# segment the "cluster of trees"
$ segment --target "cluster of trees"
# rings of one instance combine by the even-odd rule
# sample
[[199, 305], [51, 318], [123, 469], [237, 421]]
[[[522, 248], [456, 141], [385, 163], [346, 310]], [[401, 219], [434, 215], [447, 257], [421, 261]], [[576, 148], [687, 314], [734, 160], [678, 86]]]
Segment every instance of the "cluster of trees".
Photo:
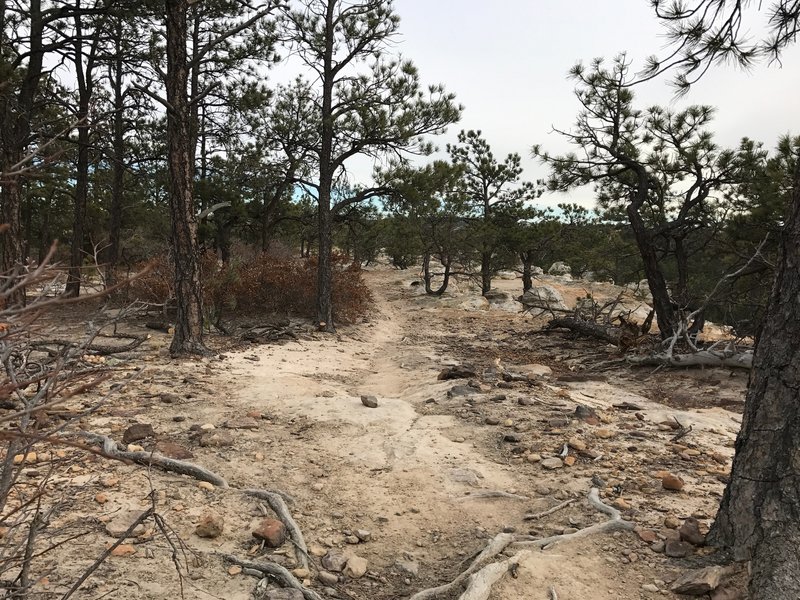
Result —
[[[316, 319], [321, 330], [333, 331], [332, 251], [344, 248], [358, 264], [386, 251], [400, 269], [420, 265], [428, 294], [442, 294], [454, 273], [473, 275], [486, 295], [499, 268], [519, 268], [525, 290], [532, 285], [533, 267], [557, 260], [622, 282], [647, 277], [661, 335], [675, 335], [688, 313], [713, 312], [719, 320], [751, 318], [764, 308], [746, 411], [732, 476], [711, 538], [753, 560], [753, 585], [763, 599], [800, 596], [800, 569], [795, 550], [800, 539], [798, 364], [800, 273], [800, 139], [786, 137], [772, 151], [747, 138], [735, 149], [719, 148], [712, 135], [713, 108], [696, 104], [683, 110], [636, 107], [635, 84], [671, 71], [677, 90], [684, 92], [715, 63], [732, 59], [743, 65], [778, 57], [797, 38], [800, 9], [794, 0], [773, 0], [768, 7], [767, 37], [750, 40], [743, 35], [746, 2], [701, 0], [691, 3], [650, 0], [676, 46], [671, 56], [651, 59], [645, 72], [633, 73], [627, 56], [572, 69], [581, 110], [573, 127], [562, 132], [575, 151], [557, 156], [536, 145], [532, 152], [551, 169], [546, 182], [524, 182], [519, 155], [497, 159], [479, 131], [463, 131], [442, 159], [418, 168], [406, 159], [433, 151], [427, 138], [459, 120], [461, 109], [441, 85], [425, 87], [415, 66], [392, 51], [400, 20], [386, 0], [0, 0], [0, 265], [8, 303], [24, 303], [23, 291], [13, 284], [33, 259], [43, 260], [55, 239], [70, 241], [61, 253], [68, 266], [65, 295], [80, 295], [87, 257], [93, 257], [107, 285], [116, 282], [120, 271], [169, 247], [178, 306], [172, 353], [204, 353], [200, 258], [203, 248], [212, 248], [227, 262], [235, 239], [268, 249], [278, 241], [318, 257]], [[546, 190], [565, 191], [595, 185], [599, 209], [594, 214], [571, 204], [546, 212], [532, 202]], [[369, 186], [348, 179], [348, 165], [358, 156], [383, 164]], [[268, 85], [267, 76], [284, 58], [300, 74], [292, 83]], [[726, 301], [716, 297], [725, 278]]]

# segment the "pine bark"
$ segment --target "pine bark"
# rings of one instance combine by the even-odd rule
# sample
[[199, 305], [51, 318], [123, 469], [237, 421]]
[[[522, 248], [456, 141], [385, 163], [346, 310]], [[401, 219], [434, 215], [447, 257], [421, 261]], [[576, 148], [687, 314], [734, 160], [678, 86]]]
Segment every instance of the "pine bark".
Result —
[[750, 587], [752, 597], [762, 600], [781, 600], [800, 597], [800, 555], [797, 550], [800, 545], [800, 160], [795, 168], [791, 213], [781, 238], [781, 249], [776, 278], [762, 328], [757, 343], [747, 395], [742, 426], [737, 439], [731, 478], [709, 537], [711, 543], [731, 549], [737, 559], [751, 559], [752, 575]]
[[172, 251], [175, 270], [175, 291], [177, 306], [177, 313], [174, 336], [170, 348], [171, 355], [196, 354], [208, 353], [203, 341], [202, 318], [202, 295], [197, 228], [193, 197], [194, 157], [193, 138], [191, 130], [191, 111], [187, 89], [189, 70], [186, 45], [188, 0], [166, 0], [167, 66], [166, 92], [168, 105], [167, 123], [168, 156], [170, 179], [170, 211], [171, 219]]

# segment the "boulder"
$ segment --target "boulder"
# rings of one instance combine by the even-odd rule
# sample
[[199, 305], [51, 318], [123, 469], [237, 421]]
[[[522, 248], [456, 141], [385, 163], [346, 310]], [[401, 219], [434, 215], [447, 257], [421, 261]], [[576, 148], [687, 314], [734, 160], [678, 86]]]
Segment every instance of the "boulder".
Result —
[[[556, 289], [551, 286], [544, 284], [539, 284], [534, 286], [517, 299], [527, 309], [536, 315], [544, 313], [549, 309], [562, 310], [567, 310], [563, 297]], [[540, 309], [537, 314], [536, 309]]]
[[556, 276], [560, 276], [571, 275], [571, 267], [566, 263], [562, 261], [558, 261], [553, 263], [547, 271], [549, 275]]
[[705, 568], [689, 571], [678, 578], [672, 585], [670, 589], [677, 594], [696, 596], [703, 596], [715, 590], [720, 584], [721, 578], [726, 572], [724, 568], [719, 566], [713, 566]]

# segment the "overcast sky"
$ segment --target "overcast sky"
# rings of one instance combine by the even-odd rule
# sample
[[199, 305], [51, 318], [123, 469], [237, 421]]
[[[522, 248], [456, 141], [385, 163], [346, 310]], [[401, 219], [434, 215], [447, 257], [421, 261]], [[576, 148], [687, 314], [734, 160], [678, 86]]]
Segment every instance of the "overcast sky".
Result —
[[[514, 151], [523, 156], [526, 179], [538, 179], [547, 171], [530, 158], [530, 148], [535, 142], [556, 153], [568, 148], [551, 127], [569, 128], [579, 110], [571, 82], [565, 77], [569, 68], [579, 60], [587, 63], [599, 56], [611, 58], [624, 50], [638, 67], [647, 55], [663, 53], [665, 38], [647, 0], [573, 0], [569, 2], [534, 0], [394, 0], [401, 22], [397, 50], [417, 65], [424, 83], [443, 83], [465, 107], [462, 121], [435, 142], [442, 147], [461, 129], [481, 129], [498, 157]], [[784, 55], [783, 66], [763, 66], [746, 73], [733, 67], [714, 68], [685, 98], [673, 103], [674, 109], [690, 104], [708, 104], [719, 107], [714, 128], [720, 145], [735, 146], [743, 135], [758, 139], [772, 148], [780, 135], [790, 132], [800, 135], [800, 44], [796, 44]], [[637, 89], [637, 107], [674, 102], [666, 76]], [[591, 191], [574, 194], [571, 200], [590, 201]], [[353, 170], [357, 178], [367, 173], [366, 164], [362, 175], [360, 166]], [[549, 202], [565, 201], [565, 197], [545, 199]], [[755, 20], [751, 26], [755, 30], [760, 24]]]

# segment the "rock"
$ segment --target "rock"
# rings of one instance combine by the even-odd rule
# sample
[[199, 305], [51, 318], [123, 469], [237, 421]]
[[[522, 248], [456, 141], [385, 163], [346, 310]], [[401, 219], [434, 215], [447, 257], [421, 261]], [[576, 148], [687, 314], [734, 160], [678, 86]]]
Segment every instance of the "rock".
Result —
[[206, 512], [201, 517], [195, 529], [195, 533], [198, 537], [205, 538], [217, 538], [222, 534], [224, 527], [224, 520], [222, 516], [211, 512]]
[[237, 565], [232, 565], [227, 571], [229, 575], [234, 576], [238, 575], [242, 573], [243, 569], [241, 566]]
[[494, 417], [487, 417], [484, 422], [488, 425], [499, 425], [500, 421], [498, 418]]
[[338, 583], [338, 577], [336, 574], [325, 571], [320, 571], [317, 576], [318, 580], [325, 585], [334, 585]]
[[322, 545], [312, 543], [308, 547], [309, 553], [310, 555], [318, 558], [323, 556], [328, 552]]
[[552, 374], [552, 369], [548, 366], [536, 363], [529, 363], [531, 364], [513, 366], [513, 370], [525, 376], [527, 380], [537, 380], [548, 376]]
[[521, 406], [533, 406], [537, 404], [537, 402], [534, 398], [522, 397], [524, 398], [519, 398], [517, 402]]
[[711, 593], [710, 600], [743, 600], [743, 593], [737, 589], [725, 587], [719, 587]]
[[456, 385], [451, 388], [447, 393], [447, 397], [449, 398], [465, 396], [473, 395], [479, 392], [475, 389], [466, 385]]
[[335, 549], [330, 549], [321, 559], [321, 564], [324, 569], [334, 572], [342, 572], [344, 569], [348, 562], [348, 558], [342, 551]]
[[562, 261], [558, 261], [553, 263], [547, 271], [548, 275], [558, 276], [571, 275], [571, 267], [566, 263]]
[[280, 589], [268, 590], [263, 598], [265, 600], [304, 600], [303, 594], [300, 590], [289, 588]]
[[722, 577], [725, 573], [725, 569], [719, 566], [713, 566], [686, 572], [675, 581], [670, 588], [673, 593], [680, 594], [698, 596], [706, 595], [716, 589], [719, 585]]
[[648, 592], [657, 593], [659, 592], [659, 588], [655, 584], [649, 583], [651, 584], [643, 584], [641, 587], [642, 590]]
[[443, 369], [438, 375], [437, 379], [442, 381], [456, 379], [469, 379], [477, 376], [477, 372], [474, 366], [468, 365], [463, 365], [459, 366], [454, 366]]
[[98, 493], [97, 495], [96, 493], [94, 500], [99, 504], [104, 504], [108, 502], [108, 498], [106, 494], [102, 493]]
[[335, 393], [333, 391], [327, 390], [322, 392], [320, 395], [322, 397], [329, 398], [333, 398], [335, 397]]
[[360, 539], [357, 536], [353, 535], [349, 535], [345, 537], [345, 542], [348, 544], [355, 545], [360, 543]]
[[642, 541], [650, 544], [654, 542], [658, 539], [655, 531], [649, 529], [645, 529], [638, 527], [634, 530]]
[[100, 482], [103, 487], [108, 488], [116, 487], [119, 483], [119, 478], [115, 476], [109, 475], [101, 478]]
[[165, 392], [160, 394], [160, 398], [161, 402], [168, 404], [173, 404], [181, 402], [181, 398], [178, 394]]
[[176, 443], [166, 440], [159, 440], [155, 445], [154, 450], [164, 456], [179, 460], [184, 460], [193, 458], [194, 456], [192, 452], [186, 448]]
[[[105, 530], [111, 537], [118, 538], [122, 537], [131, 526], [141, 515], [143, 511], [137, 510], [122, 511], [114, 515], [110, 521], [105, 524]], [[144, 524], [140, 524], [132, 531], [131, 536], [136, 536], [141, 535], [145, 530]]]
[[261, 521], [257, 528], [252, 531], [252, 536], [257, 539], [265, 542], [268, 547], [276, 548], [282, 545], [285, 541], [287, 535], [285, 525], [280, 521], [276, 519], [266, 518]]
[[563, 296], [553, 287], [545, 284], [539, 284], [534, 286], [516, 299], [525, 307], [530, 311], [533, 316], [538, 316], [552, 309], [562, 310], [566, 311], [568, 308], [564, 302]]
[[657, 540], [651, 544], [650, 548], [653, 552], [658, 553], [664, 553], [665, 551], [665, 546], [666, 546], [665, 542], [661, 540]]
[[411, 560], [399, 560], [394, 564], [401, 572], [403, 574], [410, 577], [417, 577], [419, 572], [419, 563], [415, 561]]
[[120, 544], [111, 551], [111, 556], [119, 557], [123, 557], [132, 555], [137, 552], [135, 546], [128, 544]]
[[361, 401], [363, 405], [369, 408], [378, 408], [378, 401], [376, 397], [371, 395], [361, 395]]
[[664, 520], [664, 526], [670, 529], [678, 529], [681, 524], [681, 520], [673, 515], [668, 515]]
[[700, 546], [705, 544], [705, 535], [700, 530], [700, 523], [696, 518], [690, 517], [682, 524], [678, 530], [681, 540], [688, 542], [696, 546]]
[[521, 436], [515, 433], [508, 433], [503, 436], [503, 441], [509, 443], [520, 443], [522, 439]]
[[596, 425], [600, 423], [599, 417], [594, 409], [580, 404], [576, 406], [574, 415], [576, 418], [581, 420], [590, 424]]
[[563, 461], [566, 466], [571, 467], [575, 464], [577, 459], [573, 456], [566, 456], [563, 460]]
[[662, 485], [663, 489], [673, 491], [681, 491], [685, 484], [683, 480], [678, 476], [671, 473], [668, 473], [662, 477]]
[[576, 437], [572, 437], [567, 442], [568, 446], [579, 452], [585, 451], [587, 448], [586, 442]]
[[564, 465], [563, 461], [560, 458], [555, 457], [551, 458], [548, 458], [541, 461], [541, 466], [546, 469], [551, 470], [562, 468]]
[[197, 484], [197, 487], [206, 491], [212, 491], [215, 489], [214, 485], [209, 482], [203, 481], [202, 481]]
[[358, 529], [354, 531], [355, 536], [362, 542], [367, 542], [371, 540], [371, 532], [368, 530]]
[[123, 443], [128, 444], [142, 440], [156, 435], [151, 424], [136, 423], [127, 428], [123, 434], [123, 438], [122, 439]]
[[610, 504], [614, 507], [621, 511], [630, 510], [632, 507], [630, 503], [623, 498], [617, 498]]
[[682, 558], [692, 553], [694, 549], [692, 545], [683, 541], [670, 540], [666, 542], [665, 549], [666, 555], [675, 558]]
[[234, 442], [233, 436], [228, 431], [212, 430], [202, 434], [199, 439], [199, 445], [202, 447], [212, 447], [216, 448], [229, 447], [233, 446]]
[[368, 566], [368, 562], [365, 558], [354, 555], [348, 559], [343, 573], [348, 577], [354, 579], [358, 579], [362, 577], [366, 574]]
[[144, 447], [140, 445], [136, 444], [128, 444], [126, 448], [128, 452], [144, 452]]
[[594, 436], [603, 439], [610, 439], [616, 436], [617, 432], [607, 429], [598, 429], [594, 431]]
[[448, 471], [448, 476], [452, 481], [460, 483], [465, 483], [471, 486], [478, 486], [479, 482], [479, 479], [483, 477], [480, 473], [472, 469], [466, 468], [453, 468]]

